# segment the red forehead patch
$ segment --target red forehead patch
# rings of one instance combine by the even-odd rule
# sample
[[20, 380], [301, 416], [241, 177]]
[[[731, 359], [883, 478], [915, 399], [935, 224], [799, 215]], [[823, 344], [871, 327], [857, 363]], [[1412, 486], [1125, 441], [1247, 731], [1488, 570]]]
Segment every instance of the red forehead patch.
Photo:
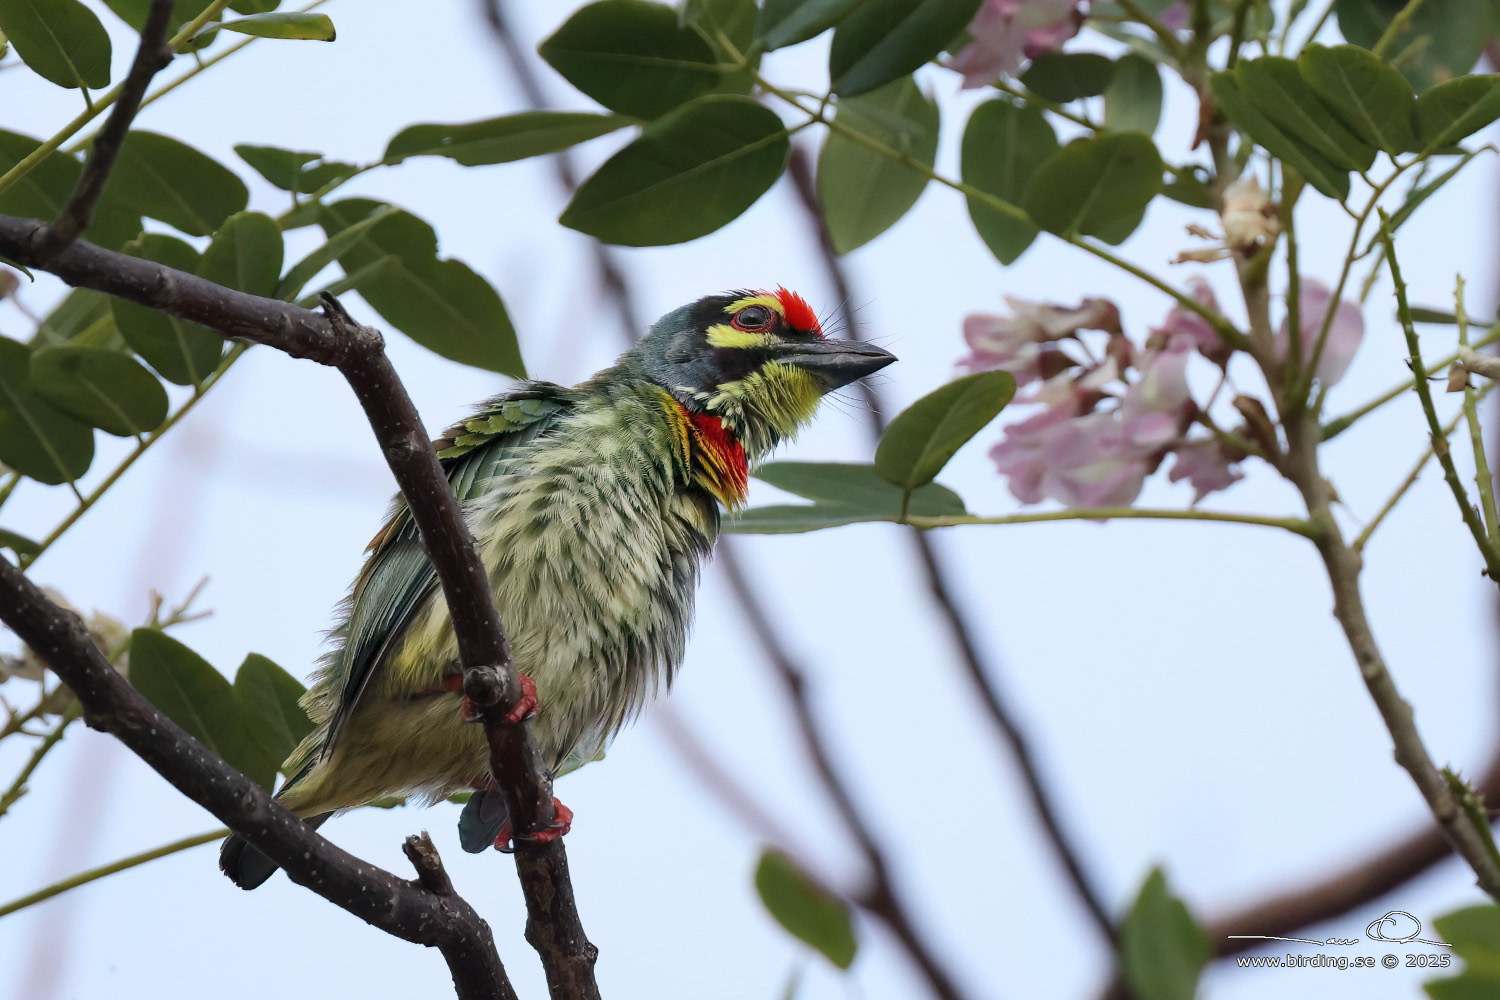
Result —
[[786, 322], [793, 328], [800, 331], [809, 332], [822, 336], [822, 331], [818, 318], [809, 304], [798, 294], [778, 285], [774, 295], [781, 304], [784, 311]]

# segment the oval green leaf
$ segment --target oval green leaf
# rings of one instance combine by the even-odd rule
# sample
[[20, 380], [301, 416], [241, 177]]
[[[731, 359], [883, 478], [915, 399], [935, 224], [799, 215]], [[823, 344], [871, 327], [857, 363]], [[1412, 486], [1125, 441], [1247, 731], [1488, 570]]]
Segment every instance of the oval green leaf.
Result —
[[1316, 189], [1328, 197], [1341, 201], [1348, 198], [1350, 187], [1348, 171], [1337, 168], [1320, 154], [1290, 137], [1277, 125], [1260, 113], [1252, 103], [1243, 96], [1232, 72], [1217, 72], [1211, 78], [1211, 87], [1221, 110], [1253, 141], [1296, 170]]
[[131, 210], [166, 223], [189, 235], [206, 236], [217, 230], [229, 216], [244, 209], [248, 201], [248, 190], [241, 180], [221, 164], [195, 149], [170, 137], [140, 130], [131, 130], [122, 145], [110, 182], [111, 192]]
[[[57, 217], [68, 200], [82, 170], [82, 164], [74, 157], [55, 151], [45, 157], [13, 184], [0, 193], [0, 213], [49, 221]], [[141, 232], [140, 213], [132, 213], [120, 204], [110, 188], [106, 188], [83, 239], [108, 249], [118, 249]], [[0, 129], [0, 172], [7, 172], [42, 145], [40, 141], [29, 136]]]
[[272, 761], [250, 733], [240, 703], [229, 681], [193, 650], [156, 629], [137, 628], [131, 636], [129, 678], [134, 687], [161, 712], [212, 752], [265, 788], [271, 789], [280, 760]]
[[1037, 169], [1023, 196], [1022, 205], [1040, 228], [1059, 234], [1109, 235], [1113, 240], [1124, 239], [1119, 233], [1119, 223], [1137, 216], [1162, 189], [1164, 167], [1151, 138], [1139, 132], [1107, 132], [1074, 142], [1055, 153]]
[[770, 51], [808, 40], [835, 26], [859, 4], [862, 0], [766, 0], [756, 21], [754, 36], [760, 51]]
[[198, 264], [197, 275], [220, 285], [253, 295], [271, 297], [275, 292], [283, 261], [283, 244], [281, 232], [274, 220], [263, 213], [246, 211], [230, 216], [217, 232]]
[[905, 489], [914, 489], [932, 481], [957, 451], [995, 418], [1014, 397], [1016, 386], [1013, 376], [1003, 371], [988, 371], [962, 377], [919, 399], [895, 418], [883, 434], [875, 455], [875, 470], [880, 476]]
[[307, 12], [293, 12], [277, 13], [268, 12], [255, 14], [213, 26], [220, 29], [258, 37], [331, 42], [336, 39], [336, 32], [332, 21], [327, 15]]
[[1370, 169], [1377, 150], [1345, 127], [1323, 103], [1314, 89], [1303, 77], [1295, 61], [1282, 57], [1266, 56], [1257, 59], [1240, 61], [1233, 73], [1240, 93], [1262, 116], [1274, 124], [1282, 133], [1339, 169], [1362, 171]]
[[980, 0], [865, 0], [840, 20], [833, 37], [829, 60], [829, 69], [833, 92], [845, 97], [869, 91], [913, 72], [941, 53], [964, 30], [980, 6]]
[[60, 345], [40, 348], [33, 352], [30, 363], [30, 378], [37, 392], [59, 409], [110, 434], [126, 437], [144, 434], [159, 428], [168, 416], [168, 398], [158, 379], [130, 356], [97, 347]]
[[[818, 160], [817, 181], [822, 209], [837, 253], [846, 253], [877, 237], [902, 217], [916, 203], [927, 183], [929, 175], [902, 161], [874, 151], [835, 128], [830, 129]], [[925, 97], [910, 76], [860, 96], [840, 100], [835, 120], [839, 128], [848, 128], [896, 151], [913, 163], [932, 168], [938, 143], [939, 113], [937, 105]]]
[[87, 425], [57, 409], [37, 392], [29, 377], [30, 350], [24, 345], [0, 336], [0, 462], [25, 476], [50, 485], [57, 485], [76, 480], [86, 472], [92, 460], [94, 448], [93, 432]]
[[1417, 98], [1415, 116], [1418, 144], [1426, 151], [1439, 150], [1453, 145], [1500, 117], [1500, 75], [1477, 75], [1457, 78], [1435, 86]]
[[766, 849], [761, 856], [754, 876], [757, 892], [768, 912], [790, 933], [822, 954], [841, 969], [847, 969], [855, 958], [857, 947], [850, 908], [847, 902], [823, 888], [798, 868], [790, 858], [778, 851]]
[[[420, 344], [451, 360], [520, 378], [525, 372], [510, 318], [499, 295], [487, 281], [460, 261], [438, 259], [436, 234], [428, 223], [399, 209], [379, 218], [337, 255], [340, 264], [351, 278], [359, 276], [352, 287], [388, 322]], [[382, 207], [380, 203], [365, 199], [349, 199], [325, 206], [319, 221], [332, 240]]]
[[[200, 385], [218, 365], [223, 351], [223, 339], [217, 334], [201, 326], [139, 304], [115, 298], [112, 303], [115, 323], [126, 343], [164, 378], [179, 385]], [[153, 233], [145, 235], [125, 247], [125, 253], [190, 274], [196, 273], [200, 257], [191, 246], [174, 237]]]
[[1019, 79], [1031, 91], [1041, 97], [1057, 103], [1065, 103], [1105, 93], [1113, 77], [1115, 65], [1108, 57], [1096, 53], [1047, 51], [1037, 55]]
[[1159, 122], [1163, 98], [1163, 88], [1158, 63], [1137, 53], [1129, 53], [1115, 63], [1112, 79], [1104, 92], [1104, 122], [1107, 127], [1119, 131], [1138, 131], [1148, 135], [1153, 134]]
[[1473, 69], [1493, 28], [1491, 4], [1469, 2], [1435, 2], [1411, 4], [1409, 0], [1336, 0], [1335, 8], [1340, 34], [1350, 43], [1368, 49], [1376, 45], [1397, 15], [1410, 5], [1416, 7], [1385, 52], [1418, 91], [1424, 91], [1440, 81], [1446, 81], [1468, 73]]
[[908, 515], [929, 517], [958, 516], [967, 512], [959, 495], [938, 483], [930, 483], [909, 493], [878, 475], [872, 464], [778, 462], [765, 464], [755, 469], [755, 476], [773, 486], [815, 502], [810, 505], [781, 505], [752, 508], [726, 520], [725, 531], [736, 533], [797, 533], [854, 523], [878, 521], [900, 521], [904, 499]]
[[275, 761], [280, 766], [315, 726], [299, 702], [306, 690], [299, 681], [274, 662], [260, 654], [250, 653], [241, 664], [234, 679], [233, 689], [249, 734], [267, 760]]
[[99, 89], [108, 85], [110, 76], [111, 42], [98, 16], [77, 0], [0, 0], [0, 30], [14, 47], [20, 60], [40, 76], [61, 87]]
[[[963, 135], [961, 155], [961, 177], [966, 184], [1019, 208], [1028, 184], [1040, 166], [1060, 149], [1056, 135], [1040, 110], [999, 99], [980, 104], [972, 113]], [[1027, 220], [1000, 211], [981, 199], [967, 195], [968, 210], [976, 230], [992, 253], [1004, 264], [1015, 262], [1033, 241], [1039, 230]]]
[[307, 191], [307, 187], [299, 187], [298, 177], [306, 166], [321, 159], [322, 153], [289, 150], [276, 147], [240, 144], [233, 147], [236, 154], [270, 183], [280, 189], [287, 191]]
[[337, 234], [290, 268], [280, 280], [271, 297], [288, 301], [294, 300], [306, 284], [364, 237], [367, 231], [382, 219], [398, 210], [393, 206], [381, 204], [375, 207], [363, 218], [339, 230]]
[[391, 139], [386, 149], [383, 162], [392, 165], [412, 156], [434, 155], [447, 157], [465, 166], [488, 165], [514, 161], [559, 151], [635, 123], [633, 119], [624, 116], [568, 112], [532, 111], [472, 122], [455, 124], [416, 124], [403, 129]]
[[559, 222], [608, 243], [635, 246], [667, 245], [692, 240], [723, 227], [748, 209], [780, 176], [789, 153], [789, 137], [778, 115], [748, 98], [728, 95], [699, 98], [647, 126], [636, 140], [619, 151], [578, 188]]
[[1410, 84], [1398, 71], [1366, 50], [1352, 45], [1328, 47], [1310, 43], [1298, 58], [1299, 71], [1308, 84], [1338, 117], [1365, 142], [1392, 155], [1412, 149], [1415, 143], [1412, 122], [1415, 100]]
[[610, 110], [642, 119], [655, 118], [717, 86], [722, 76], [713, 50], [694, 29], [680, 25], [675, 9], [645, 0], [602, 0], [577, 10], [554, 34], [539, 45], [540, 56], [577, 88]]
[[1161, 868], [1155, 868], [1149, 875], [1121, 928], [1120, 950], [1125, 978], [1134, 994], [1144, 1000], [1193, 1000], [1199, 975], [1212, 954], [1208, 939], [1183, 903], [1170, 893]]
[[68, 343], [118, 350], [126, 346], [115, 325], [109, 295], [89, 289], [77, 288], [72, 290], [43, 320], [32, 343], [33, 348], [46, 345]]

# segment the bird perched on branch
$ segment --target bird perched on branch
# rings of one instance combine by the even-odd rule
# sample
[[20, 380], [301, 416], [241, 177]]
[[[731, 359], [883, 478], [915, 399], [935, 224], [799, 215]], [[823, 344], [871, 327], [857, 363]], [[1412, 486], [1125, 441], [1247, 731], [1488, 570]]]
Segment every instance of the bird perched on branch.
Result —
[[[781, 290], [713, 295], [669, 313], [613, 366], [574, 388], [532, 381], [491, 400], [436, 443], [445, 470], [478, 542], [519, 670], [535, 687], [534, 733], [547, 764], [559, 775], [596, 758], [653, 693], [669, 684], [683, 657], [700, 563], [718, 535], [720, 508], [735, 509], [745, 499], [749, 466], [809, 421], [823, 396], [895, 361], [885, 350], [858, 342], [825, 338], [815, 313], [799, 295]], [[510, 836], [504, 801], [489, 773], [488, 747], [482, 727], [465, 723], [457, 644], [439, 585], [405, 505], [399, 497], [342, 609], [333, 651], [326, 655], [303, 702], [318, 728], [294, 752], [284, 768], [292, 776], [277, 795], [284, 805], [316, 825], [335, 812], [395, 794], [437, 800], [459, 791], [475, 790], [459, 821], [466, 850], [505, 846]], [[258, 886], [276, 870], [270, 860], [236, 834], [223, 845], [220, 867], [243, 889]], [[561, 835], [571, 814], [559, 807], [560, 828], [535, 835], [537, 839]]]

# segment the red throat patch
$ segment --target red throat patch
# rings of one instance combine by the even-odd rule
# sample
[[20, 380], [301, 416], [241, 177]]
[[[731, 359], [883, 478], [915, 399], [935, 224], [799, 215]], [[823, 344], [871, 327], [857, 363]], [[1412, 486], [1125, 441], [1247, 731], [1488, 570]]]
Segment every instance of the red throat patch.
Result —
[[748, 488], [748, 462], [743, 446], [728, 431], [719, 417], [710, 414], [697, 413], [688, 415], [691, 422], [693, 442], [693, 459], [704, 485], [725, 507], [734, 508], [744, 503]]
[[819, 336], [823, 335], [820, 323], [814, 310], [800, 295], [780, 286], [773, 293], [782, 306], [786, 322], [793, 328], [799, 331], [814, 333]]

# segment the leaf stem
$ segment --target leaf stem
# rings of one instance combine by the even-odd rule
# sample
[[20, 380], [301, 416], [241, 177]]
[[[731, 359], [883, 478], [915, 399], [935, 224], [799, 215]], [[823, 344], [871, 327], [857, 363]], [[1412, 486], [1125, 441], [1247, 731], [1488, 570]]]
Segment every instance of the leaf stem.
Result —
[[1103, 507], [1099, 508], [1083, 508], [993, 516], [961, 515], [937, 516], [908, 516], [904, 522], [920, 529], [927, 529], [965, 525], [1000, 525], [1062, 521], [1130, 519], [1205, 521], [1256, 525], [1280, 528], [1316, 541], [1318, 534], [1316, 526], [1306, 519], [1190, 509], [1160, 509], [1125, 507]]
[[1425, 0], [1410, 0], [1398, 11], [1377, 42], [1370, 53], [1378, 58], [1383, 58], [1386, 51], [1395, 40], [1399, 33], [1406, 28], [1411, 19], [1422, 6]]
[[[1477, 413], [1477, 393], [1470, 383], [1463, 390], [1463, 412], [1467, 422], [1475, 464], [1475, 480], [1488, 537], [1492, 546], [1500, 548], [1500, 519], [1497, 515], [1495, 494], [1480, 422]], [[1459, 345], [1468, 347], [1468, 322], [1464, 301], [1464, 282], [1462, 276], [1457, 276], [1455, 291], [1455, 314], [1457, 323]]]
[[0, 906], [0, 918], [74, 889], [106, 877], [172, 854], [221, 839], [230, 832], [226, 827], [185, 838], [77, 874]]
[[[1328, 440], [1341, 433], [1358, 420], [1402, 395], [1413, 388], [1409, 381], [1403, 381], [1385, 393], [1356, 409], [1322, 425], [1322, 440]], [[1486, 335], [1472, 345], [1476, 348], [1490, 345], [1500, 340], [1500, 324], [1490, 328]], [[1457, 352], [1452, 352], [1426, 367], [1429, 371], [1434, 371], [1449, 367], [1458, 357]]]
[[1420, 345], [1411, 316], [1405, 285], [1395, 253], [1387, 214], [1379, 209], [1381, 235], [1385, 247], [1398, 305], [1398, 317], [1404, 332], [1409, 352], [1414, 384], [1431, 434], [1434, 450], [1464, 522], [1472, 535], [1492, 581], [1500, 585], [1500, 552], [1487, 534], [1478, 513], [1469, 501], [1454, 464], [1446, 438], [1439, 423], [1427, 378], [1428, 374], [1420, 356]]
[[1146, 27], [1156, 35], [1163, 48], [1172, 58], [1180, 63], [1184, 57], [1184, 49], [1180, 39], [1134, 0], [1118, 0], [1119, 6], [1130, 15], [1130, 19]]
[[8, 811], [26, 792], [26, 783], [48, 753], [62, 738], [67, 727], [81, 716], [82, 710], [80, 703], [76, 699], [71, 702], [54, 728], [44, 736], [12, 783], [0, 797], [0, 818], [4, 817]]

